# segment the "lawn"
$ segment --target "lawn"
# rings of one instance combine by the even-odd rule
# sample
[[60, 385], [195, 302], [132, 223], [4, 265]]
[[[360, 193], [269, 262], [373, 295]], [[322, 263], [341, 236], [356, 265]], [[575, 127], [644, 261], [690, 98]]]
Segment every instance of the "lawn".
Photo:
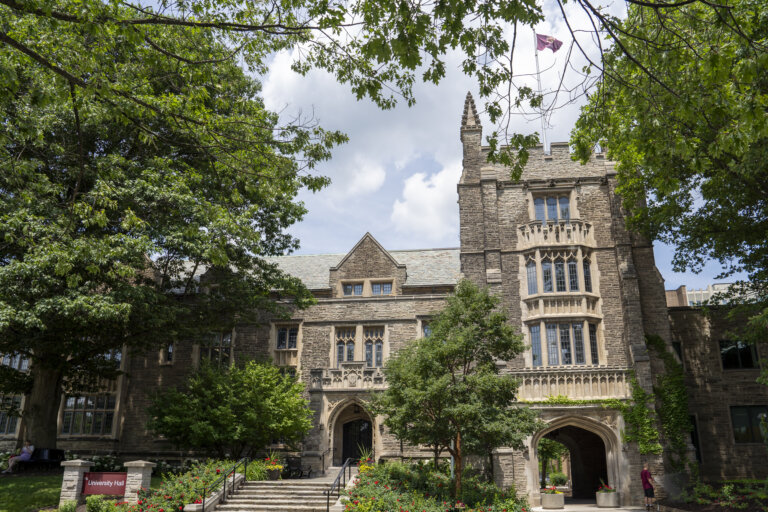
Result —
[[[55, 475], [11, 476], [0, 478], [0, 512], [31, 512], [39, 509], [58, 505], [61, 487], [62, 474]], [[152, 477], [151, 487], [158, 487], [162, 479], [158, 477]]]

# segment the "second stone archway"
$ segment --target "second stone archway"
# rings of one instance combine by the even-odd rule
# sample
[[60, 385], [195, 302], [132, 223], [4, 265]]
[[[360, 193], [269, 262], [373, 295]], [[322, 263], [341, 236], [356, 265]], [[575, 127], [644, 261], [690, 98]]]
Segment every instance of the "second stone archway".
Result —
[[337, 466], [342, 465], [347, 458], [358, 460], [363, 450], [372, 451], [374, 446], [375, 422], [373, 417], [366, 409], [362, 403], [356, 400], [351, 400], [337, 406], [330, 419], [331, 445], [333, 456], [333, 464]]

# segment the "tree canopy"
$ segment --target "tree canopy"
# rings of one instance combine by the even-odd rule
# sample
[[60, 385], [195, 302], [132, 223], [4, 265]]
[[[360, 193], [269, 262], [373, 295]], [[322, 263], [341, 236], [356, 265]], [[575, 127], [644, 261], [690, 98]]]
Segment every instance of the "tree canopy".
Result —
[[725, 269], [722, 277], [745, 271], [751, 282], [743, 289], [732, 290], [752, 305], [750, 331], [755, 338], [763, 338], [768, 328], [768, 250], [765, 242], [768, 231], [768, 170], [765, 165], [768, 153], [768, 7], [764, 2], [737, 0], [722, 6], [687, 3], [661, 10], [645, 6], [632, 6], [620, 29], [627, 35], [621, 48], [616, 44], [605, 56], [605, 72], [599, 87], [583, 110], [571, 137], [579, 158], [586, 161], [595, 144], [607, 146], [608, 157], [616, 161], [618, 189], [628, 210], [630, 226], [651, 237], [676, 246], [674, 264], [677, 271], [700, 271], [707, 260], [717, 260]]
[[[190, 66], [151, 50], [142, 40], [115, 33], [103, 35], [99, 45], [89, 39], [89, 26], [23, 17], [14, 20], [14, 29], [59, 52], [83, 55], [79, 77], [90, 82], [82, 87], [43, 67], [31, 66], [26, 56], [2, 47], [0, 69], [5, 78], [0, 92], [0, 353], [19, 354], [31, 361], [28, 376], [6, 368], [0, 375], [0, 392], [30, 393], [25, 410], [26, 433], [38, 446], [55, 447], [58, 403], [62, 391], [93, 388], [101, 377], [114, 377], [117, 369], [110, 354], [126, 345], [132, 350], [142, 350], [215, 331], [231, 330], [236, 318], [246, 322], [260, 311], [278, 307], [269, 295], [275, 289], [301, 307], [312, 299], [299, 281], [285, 275], [264, 257], [293, 250], [298, 242], [284, 230], [306, 213], [295, 197], [300, 188], [320, 189], [328, 180], [311, 173], [311, 167], [345, 137], [313, 126], [279, 127], [276, 115], [264, 109], [257, 83], [234, 62], [223, 59], [231, 51], [205, 31], [192, 31], [180, 39], [173, 31], [155, 29], [152, 38], [169, 51], [193, 61], [209, 60], [205, 65]], [[91, 54], [100, 54], [100, 68], [88, 68]], [[103, 86], [125, 93], [104, 94]], [[137, 104], [134, 98], [146, 98], [147, 108]]]
[[205, 364], [195, 373], [191, 375], [183, 389], [173, 389], [162, 391], [155, 396], [149, 410], [151, 418], [148, 425], [151, 431], [166, 438], [176, 447], [203, 451], [225, 457], [252, 456], [279, 438], [289, 445], [300, 442], [311, 427], [312, 413], [303, 397], [304, 385], [288, 375], [281, 375], [280, 369], [271, 364], [250, 361], [242, 365], [229, 368]]
[[510, 360], [525, 350], [521, 338], [498, 309], [500, 300], [467, 280], [461, 280], [443, 309], [430, 323], [430, 336], [416, 340], [390, 358], [384, 371], [388, 385], [387, 390], [373, 397], [375, 413], [385, 415], [384, 423], [397, 438], [414, 445], [425, 444], [445, 449], [454, 457], [456, 464], [456, 496], [460, 495], [464, 454], [469, 453], [487, 456], [496, 448], [503, 446], [522, 448], [524, 439], [540, 427], [536, 412], [514, 400], [519, 383], [511, 375], [501, 374], [496, 362]]

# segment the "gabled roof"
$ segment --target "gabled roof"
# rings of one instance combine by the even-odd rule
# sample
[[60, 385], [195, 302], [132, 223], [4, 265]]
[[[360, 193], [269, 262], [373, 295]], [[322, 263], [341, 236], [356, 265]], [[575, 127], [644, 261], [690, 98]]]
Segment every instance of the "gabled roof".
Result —
[[393, 257], [370, 233], [371, 232], [366, 232], [363, 236], [358, 242], [344, 257], [333, 269], [335, 270], [341, 267], [347, 260], [358, 248], [362, 244], [367, 240], [371, 241], [395, 266], [399, 267], [403, 267], [403, 265], [399, 263]]
[[[459, 248], [449, 248], [447, 249], [438, 249], [387, 251], [390, 256], [396, 264], [406, 266], [407, 278], [404, 286], [429, 286], [454, 285], [458, 282], [460, 275]], [[290, 275], [298, 278], [310, 289], [329, 289], [330, 268], [339, 266], [348, 254], [337, 253], [333, 254], [303, 255], [294, 255], [269, 258], [269, 261], [276, 262], [281, 269]]]

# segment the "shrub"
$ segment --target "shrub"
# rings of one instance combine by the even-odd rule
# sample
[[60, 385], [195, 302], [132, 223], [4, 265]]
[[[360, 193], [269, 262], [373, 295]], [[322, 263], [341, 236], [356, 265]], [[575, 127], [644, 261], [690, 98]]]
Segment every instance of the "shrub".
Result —
[[0, 470], [5, 470], [8, 466], [8, 462], [10, 458], [13, 454], [10, 452], [0, 452]]
[[[116, 506], [114, 501], [110, 499], [103, 496], [97, 495], [93, 495], [86, 498], [86, 512], [110, 512], [115, 510]], [[76, 509], [72, 509], [73, 511]]]
[[122, 470], [122, 464], [115, 455], [97, 455], [91, 458], [93, 464], [91, 471], [98, 472], [116, 472]]
[[58, 508], [58, 512], [76, 512], [77, 506], [77, 502], [75, 501], [68, 501], [64, 503]]
[[554, 472], [550, 474], [550, 480], [553, 485], [559, 486], [566, 485], [568, 481], [568, 477], [564, 473], [558, 472]]

